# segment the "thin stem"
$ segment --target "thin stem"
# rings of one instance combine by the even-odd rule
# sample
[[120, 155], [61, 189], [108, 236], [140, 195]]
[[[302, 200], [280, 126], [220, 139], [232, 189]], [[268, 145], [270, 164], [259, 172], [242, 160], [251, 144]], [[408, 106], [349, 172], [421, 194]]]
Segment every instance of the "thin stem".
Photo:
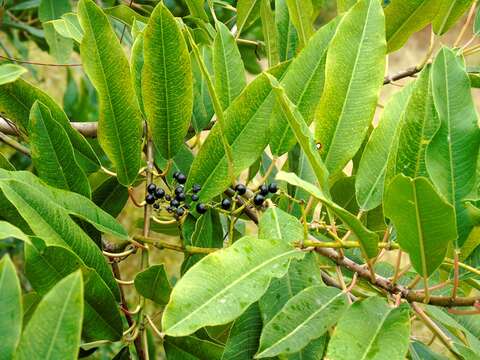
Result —
[[394, 274], [392, 279], [392, 283], [395, 284], [396, 284], [399, 278], [401, 262], [402, 258], [402, 252], [400, 249], [398, 252], [396, 261]]
[[0, 141], [2, 141], [2, 142], [25, 155], [30, 156], [30, 150], [24, 146], [20, 144], [20, 143], [1, 132], [0, 133]]
[[458, 47], [459, 44], [469, 26], [470, 23], [475, 13], [475, 9], [477, 4], [477, 1], [474, 1], [471, 7], [466, 20], [458, 36], [455, 41], [453, 46], [454, 48]]
[[454, 280], [453, 285], [452, 294], [451, 296], [454, 301], [457, 296], [457, 292], [459, 284], [459, 252], [456, 248], [454, 251], [454, 263], [453, 267], [454, 271]]

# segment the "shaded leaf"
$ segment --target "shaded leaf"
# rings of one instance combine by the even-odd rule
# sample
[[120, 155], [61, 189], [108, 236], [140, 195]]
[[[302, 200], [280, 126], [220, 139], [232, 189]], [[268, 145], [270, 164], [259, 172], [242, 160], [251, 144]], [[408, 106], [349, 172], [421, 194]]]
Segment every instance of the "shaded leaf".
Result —
[[104, 11], [106, 14], [116, 19], [129, 26], [133, 26], [133, 23], [135, 20], [146, 24], [148, 21], [148, 17], [142, 16], [129, 6], [124, 4], [121, 4], [116, 6], [105, 8]]
[[215, 343], [192, 336], [182, 337], [178, 338], [172, 337], [166, 337], [164, 344], [166, 354], [169, 360], [204, 360], [202, 359], [220, 360], [222, 355], [223, 348], [219, 345]]
[[[192, 121], [192, 125], [197, 133], [203, 130], [210, 122], [214, 113], [214, 109], [210, 95], [208, 91], [207, 83], [203, 77], [198, 63], [193, 53], [191, 53], [191, 58], [193, 77], [193, 89], [194, 97]], [[213, 51], [211, 46], [207, 45], [199, 46], [199, 50], [206, 67], [213, 80]]]
[[438, 0], [437, 2], [438, 12], [433, 22], [433, 30], [437, 35], [441, 35], [445, 33], [458, 21], [471, 5], [473, 2], [473, 0]]
[[159, 304], [164, 305], [168, 303], [171, 287], [163, 264], [161, 265], [154, 265], [136, 275], [134, 280], [135, 288], [139, 294]]
[[187, 6], [189, 10], [191, 15], [200, 19], [206, 22], [210, 21], [209, 20], [204, 8], [204, 0], [185, 0]]
[[243, 30], [251, 26], [258, 18], [260, 14], [260, 0], [238, 0], [237, 5], [237, 36], [240, 36]]
[[16, 170], [15, 168], [7, 158], [0, 152], [0, 168], [10, 171], [14, 171]]
[[291, 20], [297, 31], [299, 42], [299, 47], [302, 48], [306, 45], [309, 39], [312, 35], [314, 31], [313, 26], [313, 17], [314, 11], [313, 7], [312, 0], [286, 0], [286, 2], [289, 12]]
[[270, 0], [261, 0], [261, 7], [260, 12], [262, 24], [262, 29], [265, 45], [269, 67], [271, 67], [279, 63], [278, 41], [277, 32], [275, 26], [275, 20], [274, 13], [271, 7]]

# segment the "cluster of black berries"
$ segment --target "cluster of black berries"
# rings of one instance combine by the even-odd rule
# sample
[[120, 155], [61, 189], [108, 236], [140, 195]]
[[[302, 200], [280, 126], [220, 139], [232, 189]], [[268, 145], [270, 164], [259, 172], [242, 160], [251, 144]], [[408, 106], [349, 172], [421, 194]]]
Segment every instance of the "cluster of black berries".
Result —
[[[261, 206], [264, 202], [266, 198], [266, 197], [269, 193], [274, 194], [278, 191], [278, 187], [276, 183], [272, 183], [268, 185], [264, 184], [261, 185], [258, 190], [254, 196], [253, 201], [256, 206]], [[235, 186], [235, 190], [237, 194], [241, 196], [245, 194], [247, 190], [246, 186], [240, 183]], [[222, 204], [222, 208], [224, 208], [223, 205], [223, 201]], [[230, 200], [228, 199], [224, 199], [224, 201], [226, 200]]]

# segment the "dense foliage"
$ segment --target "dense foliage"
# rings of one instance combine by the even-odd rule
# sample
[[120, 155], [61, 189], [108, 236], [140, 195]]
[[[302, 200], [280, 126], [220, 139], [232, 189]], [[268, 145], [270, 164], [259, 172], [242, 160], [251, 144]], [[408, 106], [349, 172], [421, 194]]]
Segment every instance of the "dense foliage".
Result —
[[[480, 79], [474, 56], [479, 52], [480, 11], [475, 0], [237, 0], [134, 1], [6, 0], [2, 2], [0, 86], [0, 311], [0, 359], [166, 359], [170, 360], [327, 359], [333, 360], [480, 359], [480, 134], [475, 98]], [[423, 54], [405, 69], [392, 75], [391, 63], [410, 47], [412, 37], [421, 38]], [[48, 80], [61, 76], [64, 85], [49, 85]]]

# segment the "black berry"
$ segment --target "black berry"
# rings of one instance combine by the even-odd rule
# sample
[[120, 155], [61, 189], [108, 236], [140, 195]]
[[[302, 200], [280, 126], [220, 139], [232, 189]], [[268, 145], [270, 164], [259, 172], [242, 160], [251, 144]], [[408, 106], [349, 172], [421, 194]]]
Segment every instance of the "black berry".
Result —
[[254, 204], [258, 206], [262, 205], [265, 199], [265, 197], [264, 196], [260, 194], [256, 194], [253, 201], [254, 201]]
[[153, 208], [157, 210], [160, 209], [160, 205], [156, 203], [154, 205], [153, 203]]
[[190, 205], [189, 204], [185, 204], [182, 206], [186, 209], [190, 209]]
[[197, 184], [194, 184], [192, 187], [192, 192], [194, 193], [198, 193], [201, 189], [201, 185]]
[[221, 203], [221, 207], [225, 210], [226, 210], [230, 209], [231, 205], [231, 200], [228, 198], [224, 198], [226, 199], [223, 199]]
[[267, 186], [268, 185], [262, 184], [259, 188], [259, 193], [264, 196], [268, 194], [269, 190]]
[[150, 194], [147, 194], [145, 198], [146, 203], [151, 205], [155, 203], [155, 199], [154, 195]]
[[176, 208], [177, 207], [180, 205], [179, 201], [175, 199], [174, 199], [172, 200], [171, 200], [170, 204], [171, 206]]
[[149, 183], [151, 184], [148, 184], [147, 188], [147, 192], [150, 194], [154, 194], [156, 190], [156, 185], [153, 183]]
[[187, 179], [185, 175], [182, 173], [178, 174], [178, 175], [176, 179], [179, 182], [177, 183], [183, 184], [185, 183]]
[[157, 188], [155, 192], [155, 197], [158, 199], [160, 199], [164, 197], [165, 195], [165, 193], [164, 189], [161, 188]]
[[175, 198], [177, 200], [180, 202], [185, 201], [185, 193], [182, 192], [182, 193], [177, 194]]
[[176, 212], [177, 216], [181, 217], [182, 216], [183, 216], [185, 212], [184, 208], [180, 207], [176, 209]]
[[278, 187], [276, 183], [274, 182], [270, 184], [269, 184], [268, 188], [269, 192], [273, 194], [277, 192], [278, 191]]
[[171, 196], [168, 194], [165, 195], [165, 200], [168, 201], [172, 200], [171, 199]]
[[207, 212], [207, 206], [203, 203], [199, 203], [196, 205], [196, 209], [199, 214], [203, 214]]
[[199, 200], [199, 196], [196, 194], [192, 194], [191, 199], [194, 203], [195, 202]]
[[176, 187], [175, 190], [175, 194], [178, 195], [184, 192], [184, 186], [182, 185], [180, 185]]
[[235, 187], [235, 191], [240, 195], [244, 195], [246, 193], [247, 189], [245, 185], [243, 184], [237, 184]]
[[176, 179], [180, 173], [180, 171], [175, 171], [172, 176], [173, 176], [174, 179]]
[[171, 206], [167, 206], [166, 208], [167, 212], [171, 213], [173, 209]]

